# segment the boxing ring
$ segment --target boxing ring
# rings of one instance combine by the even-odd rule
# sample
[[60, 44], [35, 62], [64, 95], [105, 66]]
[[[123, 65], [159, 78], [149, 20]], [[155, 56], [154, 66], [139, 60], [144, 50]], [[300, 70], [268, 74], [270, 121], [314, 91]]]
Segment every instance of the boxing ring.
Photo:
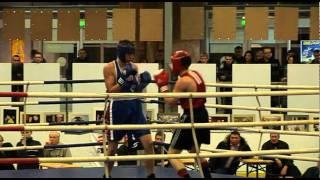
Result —
[[[200, 128], [204, 128], [217, 129], [222, 128], [227, 129], [232, 127], [242, 131], [271, 132], [276, 132], [286, 134], [297, 134], [297, 132], [282, 131], [274, 130], [262, 130], [246, 128], [247, 127], [278, 125], [319, 124], [319, 120], [306, 120], [286, 122], [250, 122], [210, 123], [194, 123], [192, 103], [188, 103], [190, 104], [191, 123], [177, 124], [157, 124], [135, 125], [106, 125], [104, 121], [102, 125], [89, 125], [96, 122], [84, 124], [87, 126], [81, 126], [82, 124], [69, 123], [59, 124], [52, 124], [46, 123], [34, 125], [27, 125], [25, 122], [21, 125], [0, 125], [0, 131], [51, 131], [55, 130], [59, 131], [70, 130], [100, 130], [104, 132], [107, 130], [126, 130], [149, 129], [192, 129], [193, 138], [196, 148], [196, 153], [182, 154], [139, 155], [119, 156], [107, 156], [105, 153], [103, 157], [75, 157], [53, 158], [4, 158], [0, 159], [0, 164], [10, 164], [14, 163], [29, 164], [59, 162], [63, 163], [74, 162], [91, 162], [93, 161], [100, 162], [154, 159], [152, 160], [171, 159], [194, 158], [198, 167], [199, 171], [190, 171], [191, 177], [204, 177], [202, 171], [200, 158], [218, 157], [245, 156], [279, 157], [290, 159], [298, 159], [307, 161], [320, 162], [320, 158], [301, 158], [293, 156], [289, 157], [282, 154], [320, 153], [320, 148], [312, 148], [285, 150], [251, 151], [247, 152], [215, 150], [204, 152], [200, 149], [195, 136], [195, 129]], [[304, 89], [302, 90], [292, 91], [240, 92], [236, 93], [230, 92], [184, 93], [132, 93], [128, 94], [124, 93], [62, 93], [58, 92], [54, 93], [40, 92], [0, 92], [0, 97], [22, 97], [26, 100], [22, 103], [2, 103], [1, 105], [31, 105], [42, 104], [38, 102], [26, 102], [27, 97], [42, 98], [101, 98], [105, 104], [105, 108], [109, 99], [126, 98], [150, 98], [154, 97], [163, 98], [167, 97], [186, 98], [191, 102], [193, 98], [206, 97], [245, 97], [252, 96], [256, 97], [259, 105], [258, 96], [278, 96], [301, 95], [320, 95], [319, 87], [297, 86], [293, 87], [287, 86], [271, 86], [243, 85], [237, 87], [244, 87], [278, 89]], [[93, 177], [102, 178], [103, 174], [109, 175], [107, 165], [103, 168], [77, 168], [59, 169], [37, 170], [0, 171], [0, 177], [6, 177], [10, 178], [17, 177], [23, 177], [27, 178], [38, 177], [47, 178], [58, 177], [62, 178]], [[287, 111], [302, 112], [319, 113], [320, 111], [316, 109], [278, 108], [254, 107], [218, 105], [207, 105], [208, 108], [228, 108], [258, 110], [261, 117], [261, 111], [270, 111], [289, 112]], [[136, 177], [146, 177], [145, 171], [143, 167], [126, 167], [120, 166], [112, 168], [111, 177], [125, 177], [129, 178]], [[157, 178], [162, 178], [177, 177], [175, 170], [171, 168], [156, 167], [155, 172]], [[56, 148], [58, 147], [38, 146], [23, 146], [12, 148], [0, 148], [0, 151], [8, 151], [28, 149], [37, 149]], [[60, 82], [22, 82], [0, 82], [0, 85], [43, 84], [58, 83]], [[320, 136], [317, 132], [300, 132], [300, 135], [315, 136]], [[212, 177], [229, 178], [234, 178], [235, 176], [212, 174]], [[98, 143], [98, 145], [103, 145], [104, 151], [106, 154], [106, 138], [104, 137], [102, 143]], [[96, 145], [97, 143], [83, 145], [67, 145], [63, 147], [87, 146]], [[211, 84], [211, 86], [224, 86], [221, 84]], [[79, 101], [79, 103], [91, 103], [88, 101]], [[90, 82], [90, 80], [86, 80], [82, 83]], [[238, 86], [236, 85], [226, 85], [229, 86]]]

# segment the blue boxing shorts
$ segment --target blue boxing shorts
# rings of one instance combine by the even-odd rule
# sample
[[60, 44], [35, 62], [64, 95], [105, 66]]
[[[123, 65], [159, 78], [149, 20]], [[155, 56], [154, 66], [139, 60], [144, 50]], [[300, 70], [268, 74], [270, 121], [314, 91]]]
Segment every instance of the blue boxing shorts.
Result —
[[[143, 112], [142, 105], [141, 101], [138, 99], [134, 99], [130, 100], [111, 100], [110, 104], [109, 104], [106, 116], [106, 124], [113, 125], [131, 124], [135, 125], [140, 124], [146, 124], [146, 118]], [[109, 141], [120, 141], [127, 133], [128, 137], [130, 135], [134, 135], [134, 137], [138, 139], [139, 138], [145, 135], [150, 134], [150, 129], [142, 129], [140, 130], [107, 130], [107, 137]]]

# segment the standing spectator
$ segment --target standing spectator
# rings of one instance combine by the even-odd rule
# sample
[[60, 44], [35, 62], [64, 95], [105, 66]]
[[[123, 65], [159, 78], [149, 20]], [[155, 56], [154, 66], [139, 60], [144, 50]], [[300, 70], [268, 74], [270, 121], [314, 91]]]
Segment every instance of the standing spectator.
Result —
[[288, 54], [285, 64], [282, 66], [281, 71], [281, 80], [282, 82], [286, 82], [287, 80], [287, 70], [288, 64], [295, 64], [297, 63], [297, 59], [296, 61], [295, 56], [289, 55]]
[[[22, 138], [21, 139], [17, 144], [16, 146], [41, 146], [41, 144], [39, 141], [33, 140], [32, 135], [32, 131], [21, 131]], [[43, 150], [41, 149], [39, 150], [18, 150], [17, 153], [17, 157], [20, 158], [30, 158], [43, 157]], [[37, 164], [19, 164], [17, 165], [17, 169], [39, 169], [39, 163]], [[26, 145], [24, 142], [24, 137], [26, 137]]]
[[249, 50], [250, 51], [246, 51], [244, 55], [244, 64], [250, 64], [254, 63], [254, 57], [253, 52]]
[[[44, 149], [44, 157], [71, 157], [71, 152], [69, 148], [56, 148], [52, 149]], [[63, 145], [62, 141], [61, 143], [60, 140], [60, 133], [55, 131], [49, 133], [49, 140], [50, 141], [46, 142], [46, 146], [55, 145]]]
[[280, 64], [279, 60], [274, 58], [272, 53], [272, 49], [268, 47], [266, 47], [263, 49], [264, 55], [264, 62], [268, 64], [271, 64], [271, 81], [274, 82], [279, 82], [280, 80]]
[[254, 63], [257, 64], [265, 64], [264, 59], [264, 54], [263, 49], [260, 48], [255, 51], [255, 56], [254, 61], [255, 59]]
[[200, 56], [200, 58], [197, 63], [202, 63], [206, 64], [210, 61], [209, 60], [208, 54], [204, 52], [205, 53], [201, 53]]
[[[242, 157], [225, 157], [223, 158], [210, 158], [209, 160], [209, 164], [211, 171], [215, 173], [226, 174], [236, 174], [237, 169], [239, 164]], [[233, 131], [224, 139], [226, 140], [221, 141], [216, 148], [217, 149], [223, 149], [237, 151], [251, 151], [251, 150], [245, 139], [242, 137], [238, 131]]]
[[[269, 178], [283, 176], [290, 176], [297, 177], [301, 176], [301, 173], [297, 167], [293, 164], [293, 160], [281, 159], [275, 158], [273, 163], [269, 165], [267, 165], [266, 170], [266, 178]], [[279, 140], [280, 138], [280, 134], [276, 133], [270, 133], [270, 140], [266, 142], [262, 145], [262, 150], [266, 150], [283, 149], [289, 149], [289, 145], [285, 142], [281, 140]], [[267, 159], [271, 159], [269, 158], [264, 158]]]
[[163, 49], [158, 49], [155, 54], [155, 59], [154, 63], [158, 63], [159, 65], [159, 69], [165, 68], [164, 67], [164, 53]]
[[235, 64], [243, 64], [244, 62], [243, 52], [243, 48], [241, 46], [237, 46], [234, 48], [234, 52], [233, 59]]
[[[22, 63], [19, 55], [14, 55], [12, 58], [11, 62], [12, 64], [12, 81], [23, 81], [23, 63]], [[24, 92], [23, 85], [12, 85], [12, 92]], [[18, 102], [22, 101], [23, 98], [19, 97], [12, 97], [12, 101], [14, 102]], [[21, 112], [23, 107], [19, 107]]]
[[[0, 151], [0, 159], [3, 158], [14, 158], [16, 155], [15, 151]], [[13, 147], [13, 145], [12, 144], [8, 142], [4, 142], [4, 139], [2, 135], [0, 135], [0, 148], [5, 147]], [[9, 164], [5, 165], [0, 164], [0, 170], [15, 170], [14, 166], [13, 164]]]
[[46, 63], [46, 61], [43, 57], [43, 55], [39, 50], [38, 52], [37, 50], [33, 52], [32, 61], [32, 63]]
[[[228, 55], [226, 56], [225, 57], [225, 61], [222, 62], [222, 66], [218, 69], [217, 77], [219, 81], [226, 82], [232, 82], [232, 68], [233, 60], [232, 56]], [[222, 104], [227, 105], [232, 105], [232, 97], [222, 97], [221, 100], [222, 100]], [[232, 90], [232, 88], [220, 88], [220, 91], [223, 92], [231, 92]], [[224, 109], [224, 113], [227, 114], [231, 114], [232, 112], [232, 110], [230, 109]]]
[[78, 52], [78, 57], [76, 58], [72, 61], [68, 61], [68, 66], [66, 70], [67, 72], [66, 71], [66, 76], [68, 80], [72, 80], [72, 74], [73, 68], [72, 64], [75, 63], [87, 63], [91, 62], [89, 60], [88, 54], [86, 50], [82, 48]]
[[320, 64], [320, 50], [316, 49], [318, 50], [314, 50], [313, 53], [314, 58], [311, 62], [311, 64]]
[[[272, 65], [271, 66], [271, 82], [280, 82], [281, 76], [280, 78], [281, 72], [281, 68], [280, 63], [278, 59], [274, 59], [272, 52], [272, 49], [268, 47], [266, 47], [263, 49], [264, 55], [264, 63]], [[274, 107], [281, 107], [281, 96], [272, 96], [271, 99], [271, 106]], [[270, 90], [273, 91], [277, 91], [275, 90]]]

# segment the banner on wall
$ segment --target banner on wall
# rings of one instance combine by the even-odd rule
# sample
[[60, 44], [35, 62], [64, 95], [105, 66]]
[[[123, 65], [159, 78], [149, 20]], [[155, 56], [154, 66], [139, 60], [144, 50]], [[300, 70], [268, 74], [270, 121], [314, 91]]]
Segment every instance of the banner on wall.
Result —
[[13, 55], [17, 55], [20, 56], [21, 62], [24, 62], [25, 57], [24, 48], [24, 41], [22, 40], [12, 40], [11, 43], [11, 58]]
[[314, 58], [313, 53], [314, 50], [320, 50], [320, 40], [301, 40], [300, 46], [301, 62], [302, 63], [307, 64], [311, 62]]

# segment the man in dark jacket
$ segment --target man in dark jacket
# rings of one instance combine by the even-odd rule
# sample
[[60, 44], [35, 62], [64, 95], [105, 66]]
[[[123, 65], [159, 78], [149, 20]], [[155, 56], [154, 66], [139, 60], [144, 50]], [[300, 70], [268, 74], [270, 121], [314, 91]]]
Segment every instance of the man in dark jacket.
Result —
[[[0, 159], [3, 158], [14, 158], [15, 156], [15, 151], [0, 151]], [[8, 142], [4, 142], [4, 138], [0, 135], [0, 148], [3, 147], [13, 147], [12, 144]], [[7, 165], [0, 165], [0, 170], [15, 170], [15, 169], [13, 165], [14, 164], [9, 164]]]
[[[41, 144], [39, 141], [33, 140], [32, 136], [32, 131], [21, 131], [22, 139], [18, 142], [16, 146], [23, 146], [25, 145], [24, 141], [24, 137], [26, 137], [26, 146], [41, 146]], [[20, 158], [30, 158], [43, 157], [43, 151], [42, 149], [40, 150], [18, 150], [17, 153], [17, 157]], [[39, 164], [30, 164], [32, 165], [26, 164], [18, 164], [17, 169], [39, 169]]]
[[[275, 162], [266, 166], [266, 178], [276, 177], [283, 176], [289, 176], [298, 177], [302, 174], [301, 173], [298, 168], [294, 165], [292, 160], [283, 159], [279, 159], [278, 158], [274, 159], [271, 159]], [[266, 150], [285, 149], [289, 149], [289, 145], [286, 142], [279, 140], [280, 136], [278, 133], [270, 133], [270, 140], [266, 142], [262, 145], [262, 150]], [[263, 158], [265, 159], [269, 159], [271, 158]]]
[[90, 63], [90, 62], [87, 51], [84, 49], [80, 49], [78, 52], [78, 57], [76, 58], [72, 61], [68, 61], [68, 66], [66, 70], [66, 76], [68, 80], [72, 80], [72, 74], [73, 68], [72, 64], [75, 63]]
[[[222, 158], [210, 158], [209, 162], [209, 166], [212, 172], [222, 174], [232, 174], [230, 175], [236, 174], [237, 169], [239, 165], [240, 161], [242, 157], [224, 157]], [[221, 141], [216, 148], [217, 149], [223, 149], [237, 151], [251, 151], [250, 147], [249, 146], [244, 138], [239, 135], [241, 134], [237, 131], [234, 131], [226, 137], [224, 141]]]

